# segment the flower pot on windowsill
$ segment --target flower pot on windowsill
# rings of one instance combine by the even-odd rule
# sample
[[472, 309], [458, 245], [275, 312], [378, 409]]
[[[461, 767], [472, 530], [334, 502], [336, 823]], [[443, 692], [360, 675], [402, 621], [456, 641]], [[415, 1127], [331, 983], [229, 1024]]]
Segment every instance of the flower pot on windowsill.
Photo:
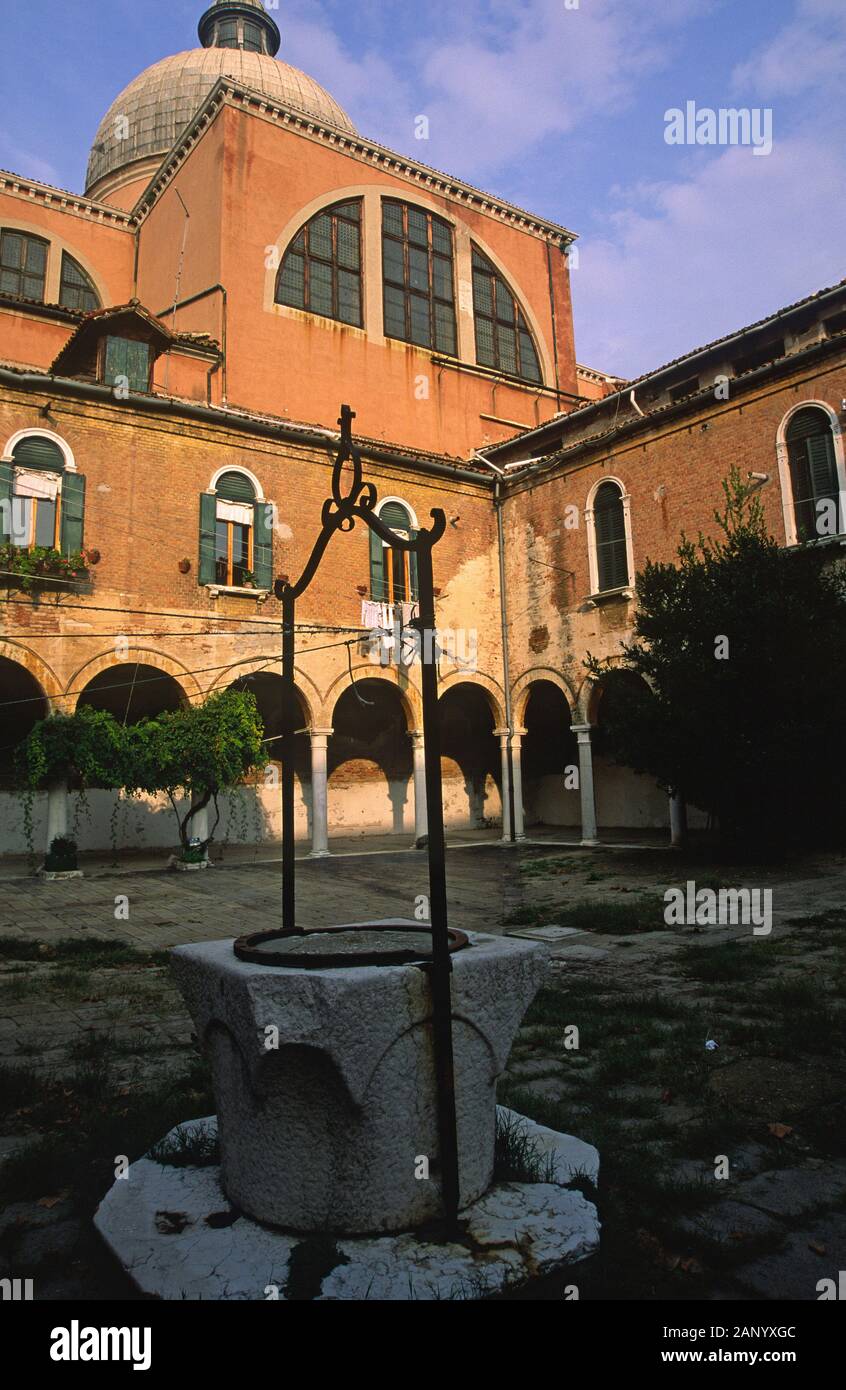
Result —
[[5, 543], [0, 548], [0, 587], [28, 592], [34, 591], [77, 592], [90, 577], [85, 554], [80, 552], [64, 557], [58, 550], [39, 547], [26, 550]]

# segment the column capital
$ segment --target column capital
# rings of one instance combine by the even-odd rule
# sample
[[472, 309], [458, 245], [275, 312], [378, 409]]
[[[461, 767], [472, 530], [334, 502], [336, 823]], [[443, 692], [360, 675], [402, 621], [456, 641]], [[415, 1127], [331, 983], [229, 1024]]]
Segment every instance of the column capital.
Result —
[[424, 745], [424, 732], [421, 730], [408, 730], [407, 732], [415, 748], [422, 748]]
[[506, 739], [510, 737], [511, 731], [506, 727], [498, 727], [493, 730], [494, 736], [502, 739]]
[[571, 731], [577, 735], [583, 741], [589, 741], [590, 737], [596, 726], [588, 724], [582, 724], [580, 725], [571, 725]]
[[333, 735], [334, 731], [332, 727], [328, 728], [312, 727], [308, 730], [310, 738], [327, 738]]

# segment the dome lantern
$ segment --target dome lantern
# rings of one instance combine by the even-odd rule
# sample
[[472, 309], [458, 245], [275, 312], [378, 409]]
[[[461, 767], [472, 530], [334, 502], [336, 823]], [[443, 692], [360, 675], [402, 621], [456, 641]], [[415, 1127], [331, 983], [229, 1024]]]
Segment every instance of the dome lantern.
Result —
[[277, 25], [267, 13], [261, 0], [214, 0], [199, 21], [198, 34], [204, 48], [220, 47], [268, 54], [273, 57], [279, 50], [281, 38]]

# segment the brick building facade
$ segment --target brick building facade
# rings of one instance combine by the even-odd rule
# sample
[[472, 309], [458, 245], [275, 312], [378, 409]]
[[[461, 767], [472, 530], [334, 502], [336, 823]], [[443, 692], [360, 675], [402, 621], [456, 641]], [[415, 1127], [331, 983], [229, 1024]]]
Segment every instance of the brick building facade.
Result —
[[[199, 21], [202, 47], [155, 64], [117, 98], [95, 139], [84, 196], [0, 172], [0, 501], [5, 533], [0, 616], [0, 771], [8, 786], [13, 748], [38, 718], [88, 702], [131, 720], [242, 682], [258, 696], [271, 754], [280, 726], [281, 615], [272, 580], [300, 574], [318, 529], [337, 444], [340, 402], [354, 405], [357, 440], [391, 526], [412, 531], [441, 506], [449, 524], [435, 555], [439, 628], [455, 634], [441, 663], [446, 811], [450, 824], [500, 823], [507, 838], [535, 823], [562, 825], [593, 841], [604, 828], [664, 828], [671, 817], [667, 794], [606, 761], [593, 744], [603, 692], [585, 677], [585, 653], [614, 658], [631, 629], [633, 577], [646, 558], [671, 559], [682, 531], [708, 530], [731, 465], [757, 480], [771, 530], [788, 545], [806, 541], [816, 502], [844, 492], [846, 284], [827, 290], [630, 384], [576, 363], [567, 253], [573, 233], [364, 139], [324, 89], [277, 59], [278, 29], [257, 0], [216, 0]], [[299, 829], [322, 855], [331, 832], [389, 829], [408, 837], [425, 833], [419, 672], [398, 663], [390, 634], [414, 604], [414, 574], [359, 529], [337, 539], [298, 611]], [[126, 845], [171, 843], [174, 832], [163, 806], [93, 793], [72, 811], [82, 848], [102, 848], [115, 831]], [[226, 811], [231, 836], [279, 835], [279, 786], [272, 769], [264, 783]], [[85, 553], [84, 572], [23, 588], [16, 558], [36, 546]], [[0, 791], [0, 851], [24, 849], [18, 802]]]

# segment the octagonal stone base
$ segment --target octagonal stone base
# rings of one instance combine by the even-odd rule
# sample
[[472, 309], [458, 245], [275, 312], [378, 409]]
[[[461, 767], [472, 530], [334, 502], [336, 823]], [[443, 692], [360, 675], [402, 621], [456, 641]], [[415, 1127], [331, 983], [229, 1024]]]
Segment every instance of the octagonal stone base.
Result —
[[[95, 1227], [142, 1293], [166, 1300], [395, 1301], [486, 1298], [574, 1264], [597, 1251], [600, 1227], [595, 1207], [578, 1191], [566, 1186], [578, 1176], [598, 1181], [598, 1151], [578, 1139], [546, 1129], [509, 1111], [499, 1112], [526, 1127], [527, 1138], [539, 1155], [552, 1159], [555, 1181], [540, 1183], [497, 1183], [461, 1213], [462, 1241], [440, 1245], [415, 1232], [379, 1237], [305, 1237], [260, 1224], [232, 1207], [221, 1189], [219, 1167], [166, 1167], [148, 1156], [132, 1165], [126, 1179], [116, 1181], [96, 1212]], [[178, 1125], [165, 1139], [172, 1150], [189, 1133], [213, 1141], [218, 1131], [215, 1118]]]

